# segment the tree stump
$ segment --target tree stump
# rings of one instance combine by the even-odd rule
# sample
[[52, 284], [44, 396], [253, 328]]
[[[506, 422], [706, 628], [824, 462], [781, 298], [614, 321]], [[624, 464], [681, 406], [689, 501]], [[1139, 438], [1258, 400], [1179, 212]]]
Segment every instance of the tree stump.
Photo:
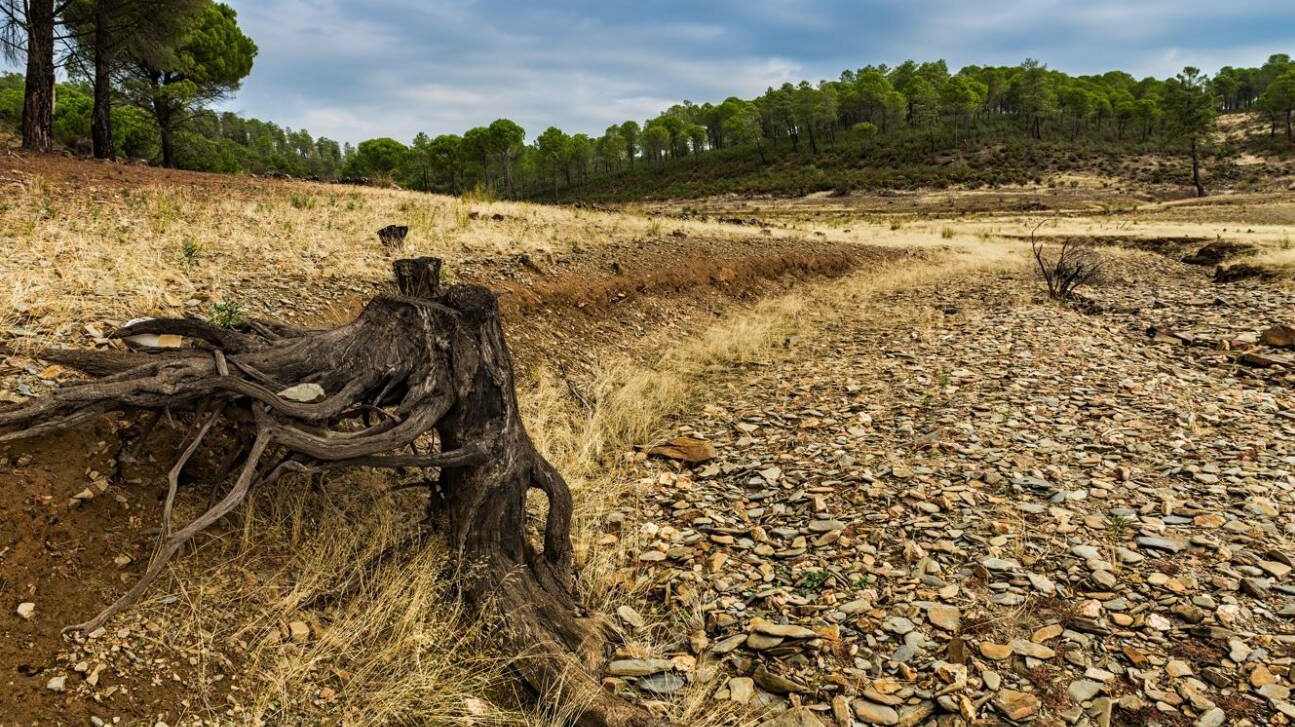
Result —
[[434, 257], [421, 257], [410, 259], [401, 259], [393, 262], [393, 271], [396, 285], [402, 295], [419, 298], [436, 299], [440, 293], [440, 282], [442, 266], [442, 260]]
[[[137, 584], [98, 616], [70, 629], [92, 631], [137, 601], [169, 560], [193, 537], [239, 505], [253, 487], [265, 487], [285, 473], [347, 468], [423, 468], [440, 472], [427, 486], [440, 490], [449, 543], [460, 559], [458, 591], [479, 617], [493, 622], [493, 631], [526, 682], [580, 725], [649, 725], [657, 722], [642, 708], [605, 691], [592, 671], [605, 656], [606, 632], [583, 611], [576, 596], [570, 532], [573, 499], [564, 478], [535, 450], [518, 413], [511, 362], [494, 293], [482, 287], [457, 285], [440, 292], [440, 259], [396, 260], [393, 271], [401, 294], [375, 296], [354, 321], [335, 329], [314, 331], [252, 321], [230, 331], [196, 319], [151, 319], [111, 333], [119, 339], [146, 332], [187, 336], [193, 348], [148, 353], [51, 350], [43, 358], [81, 369], [96, 379], [65, 384], [47, 397], [0, 413], [1, 443], [59, 432], [113, 411], [164, 410], [194, 413], [198, 427], [170, 470], [158, 552]], [[244, 442], [232, 485], [225, 498], [183, 528], [172, 529], [171, 514], [180, 475], [201, 442], [219, 424]], [[542, 543], [533, 543], [526, 533], [526, 497], [531, 488], [542, 492], [549, 502]], [[279, 395], [307, 383], [320, 386], [325, 396], [307, 403]], [[433, 433], [440, 446], [420, 448]]]
[[409, 226], [399, 225], [390, 225], [378, 230], [377, 233], [381, 244], [385, 247], [393, 249], [399, 249], [403, 247], [405, 239], [409, 230]]

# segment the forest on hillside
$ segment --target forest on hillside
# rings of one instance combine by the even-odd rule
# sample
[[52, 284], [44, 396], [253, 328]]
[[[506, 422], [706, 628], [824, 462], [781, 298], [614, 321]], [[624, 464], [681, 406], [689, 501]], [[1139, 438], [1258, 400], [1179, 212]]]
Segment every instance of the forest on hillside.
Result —
[[[195, 170], [352, 181], [455, 194], [472, 191], [511, 199], [635, 199], [737, 192], [787, 194], [858, 188], [1004, 184], [1040, 181], [1044, 173], [1091, 167], [1112, 174], [1140, 174], [1149, 182], [1184, 181], [1178, 165], [1134, 169], [1128, 160], [1148, 153], [1190, 159], [1194, 171], [1203, 157], [1226, 164], [1245, 144], [1263, 154], [1295, 148], [1295, 63], [1288, 54], [1274, 54], [1257, 67], [1224, 67], [1211, 76], [1189, 66], [1171, 79], [1137, 78], [1124, 71], [1074, 77], [1029, 58], [1018, 66], [967, 66], [953, 73], [943, 60], [870, 66], [842, 72], [838, 79], [773, 86], [757, 98], [730, 97], [718, 103], [684, 101], [647, 120], [629, 120], [609, 126], [602, 134], [571, 133], [552, 126], [533, 135], [506, 117], [456, 134], [419, 134], [408, 143], [384, 136], [353, 145], [212, 108], [251, 74], [257, 49], [228, 5], [207, 0], [70, 0], [38, 18], [35, 11], [50, 1], [0, 0], [0, 45], [11, 59], [26, 58], [27, 74], [0, 75], [0, 123], [22, 130], [25, 145], [37, 150], [55, 144], [99, 158], [125, 158]], [[1248, 113], [1263, 124], [1239, 141], [1214, 134], [1218, 114]], [[32, 63], [38, 44], [50, 62]], [[54, 84], [54, 68], [61, 68], [67, 81]], [[33, 76], [50, 89], [33, 91]]]

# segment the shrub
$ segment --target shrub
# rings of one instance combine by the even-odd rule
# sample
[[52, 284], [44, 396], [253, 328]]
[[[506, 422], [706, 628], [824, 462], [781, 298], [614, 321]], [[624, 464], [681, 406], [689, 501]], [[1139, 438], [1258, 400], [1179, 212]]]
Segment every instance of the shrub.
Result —
[[242, 306], [235, 302], [217, 302], [212, 305], [211, 309], [210, 322], [214, 325], [222, 328], [231, 329], [236, 327], [244, 321], [245, 315]]
[[1089, 244], [1078, 238], [1067, 238], [1062, 244], [1056, 257], [1050, 260], [1045, 253], [1045, 245], [1041, 242], [1032, 240], [1032, 252], [1042, 276], [1047, 286], [1050, 297], [1060, 300], [1069, 300], [1074, 297], [1078, 288], [1097, 281], [1100, 276], [1102, 265], [1102, 260]]

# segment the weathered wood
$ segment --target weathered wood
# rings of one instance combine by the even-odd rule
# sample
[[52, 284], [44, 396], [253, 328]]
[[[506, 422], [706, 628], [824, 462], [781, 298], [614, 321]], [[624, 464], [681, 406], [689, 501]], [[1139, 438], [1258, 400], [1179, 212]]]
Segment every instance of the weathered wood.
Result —
[[[187, 541], [237, 506], [254, 487], [265, 487], [283, 474], [353, 467], [434, 469], [440, 477], [428, 484], [440, 488], [450, 545], [460, 558], [458, 591], [510, 654], [519, 674], [547, 700], [588, 726], [648, 725], [657, 723], [645, 710], [604, 690], [587, 662], [604, 659], [605, 631], [583, 611], [576, 594], [571, 538], [572, 497], [564, 478], [535, 450], [519, 415], [511, 362], [494, 293], [481, 287], [457, 285], [440, 292], [440, 260], [432, 258], [395, 261], [393, 268], [401, 296], [375, 296], [354, 321], [333, 330], [252, 329], [228, 336], [192, 319], [149, 321], [147, 331], [197, 336], [206, 348], [145, 354], [96, 352], [93, 356], [50, 352], [49, 358], [83, 366], [101, 379], [65, 384], [48, 397], [0, 414], [0, 425], [20, 428], [0, 437], [0, 443], [60, 431], [116, 409], [191, 411], [202, 420], [170, 471], [161, 546], [139, 582], [107, 610], [75, 629], [92, 630], [134, 603]], [[180, 471], [212, 428], [223, 419], [225, 432], [239, 439], [237, 475], [226, 496], [187, 526], [171, 530], [171, 505]], [[549, 500], [542, 542], [532, 542], [526, 528], [526, 496], [534, 488]], [[326, 394], [310, 404], [284, 399], [277, 393], [303, 383], [319, 384]], [[432, 432], [440, 442], [437, 452], [421, 452], [417, 442]], [[367, 423], [376, 408], [384, 415], [375, 424]]]
[[408, 226], [400, 225], [390, 225], [378, 230], [378, 235], [382, 246], [397, 250], [403, 247], [405, 239], [409, 230]]
[[410, 259], [400, 259], [393, 262], [393, 273], [397, 287], [402, 295], [432, 300], [439, 296], [442, 264], [442, 259], [433, 257], [421, 257]]

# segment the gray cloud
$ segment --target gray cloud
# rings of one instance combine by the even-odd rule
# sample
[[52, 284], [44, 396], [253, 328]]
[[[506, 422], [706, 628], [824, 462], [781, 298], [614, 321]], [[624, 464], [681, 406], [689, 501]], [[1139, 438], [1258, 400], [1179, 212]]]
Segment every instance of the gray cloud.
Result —
[[1256, 65], [1272, 52], [1295, 52], [1295, 2], [1270, 0], [1196, 3], [1161, 0], [979, 0], [852, 0], [714, 0], [703, 5], [689, 0], [523, 2], [517, 0], [227, 0], [240, 12], [240, 22], [261, 48], [254, 72], [227, 108], [349, 142], [386, 134], [406, 141], [418, 132], [457, 132], [505, 116], [520, 122], [532, 138], [549, 125], [593, 133], [627, 118], [643, 119], [682, 99], [703, 101], [758, 94], [767, 86], [789, 80], [833, 78], [844, 68], [906, 59], [947, 59], [953, 69], [966, 64], [1013, 64], [1030, 55], [1071, 73], [1094, 73], [1121, 67], [1138, 75], [1169, 75], [1189, 63], [1212, 71], [1221, 65]]

